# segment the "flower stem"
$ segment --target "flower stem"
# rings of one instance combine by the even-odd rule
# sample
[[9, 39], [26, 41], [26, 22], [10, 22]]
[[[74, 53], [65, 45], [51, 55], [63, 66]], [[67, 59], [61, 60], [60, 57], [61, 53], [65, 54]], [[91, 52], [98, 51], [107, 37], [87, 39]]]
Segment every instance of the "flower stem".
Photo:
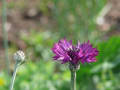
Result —
[[76, 70], [72, 70], [71, 68], [70, 72], [71, 70], [71, 90], [76, 90]]
[[13, 76], [11, 81], [10, 90], [13, 90], [15, 80], [16, 76], [17, 70], [19, 64], [16, 62], [13, 74]]
[[6, 0], [2, 0], [2, 28], [3, 38], [5, 51], [5, 55], [6, 65], [8, 73], [10, 72], [9, 68], [10, 62], [8, 58], [8, 34], [5, 27], [7, 26], [5, 26], [7, 19], [7, 5]]

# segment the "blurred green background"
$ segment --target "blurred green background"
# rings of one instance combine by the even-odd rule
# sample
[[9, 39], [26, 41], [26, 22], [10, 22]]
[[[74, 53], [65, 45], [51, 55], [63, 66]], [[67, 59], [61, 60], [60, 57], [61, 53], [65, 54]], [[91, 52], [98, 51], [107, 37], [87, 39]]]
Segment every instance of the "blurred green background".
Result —
[[[52, 57], [53, 55], [51, 49], [54, 43], [60, 39], [65, 37], [69, 40], [73, 40], [73, 43], [75, 43], [79, 40], [81, 43], [90, 40], [94, 47], [97, 47], [99, 51], [99, 56], [97, 56], [97, 63], [85, 64], [81, 65], [80, 69], [77, 73], [77, 90], [120, 90], [120, 38], [119, 34], [120, 30], [119, 25], [120, 16], [115, 14], [110, 15], [112, 11], [117, 9], [114, 4], [114, 1], [118, 2], [120, 7], [120, 0], [9, 0], [8, 4], [6, 28], [8, 32], [8, 41], [9, 49], [8, 49], [10, 64], [10, 75], [7, 74], [6, 69], [4, 56], [5, 56], [4, 52], [3, 43], [2, 33], [0, 29], [0, 86], [0, 90], [8, 90], [12, 74], [13, 73], [14, 61], [12, 57], [14, 52], [20, 49], [24, 51], [26, 55], [27, 62], [19, 68], [16, 79], [15, 84], [15, 90], [70, 90], [70, 72], [67, 65], [61, 65], [60, 63], [53, 61]], [[101, 18], [107, 21], [96, 23], [97, 19]], [[113, 4], [112, 10], [105, 6], [109, 4], [109, 3]], [[117, 17], [114, 19], [115, 15]], [[108, 10], [106, 14], [106, 10]], [[0, 8], [1, 10], [1, 5]]]

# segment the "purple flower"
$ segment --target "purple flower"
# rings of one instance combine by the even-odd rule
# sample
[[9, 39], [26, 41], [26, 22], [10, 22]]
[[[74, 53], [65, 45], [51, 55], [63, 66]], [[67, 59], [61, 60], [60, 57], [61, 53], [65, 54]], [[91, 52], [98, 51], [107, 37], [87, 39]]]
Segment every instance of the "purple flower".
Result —
[[85, 62], [89, 63], [97, 61], [96, 60], [96, 56], [98, 55], [98, 51], [97, 49], [92, 47], [92, 46], [89, 42], [89, 41], [86, 43], [80, 44], [78, 41], [78, 44], [76, 46], [72, 45], [72, 41], [68, 41], [65, 39], [60, 40], [58, 43], [55, 43], [52, 49], [52, 50], [55, 55], [53, 58], [55, 59], [53, 60], [58, 60], [62, 62], [62, 64], [63, 64], [68, 62], [73, 65], [78, 65], [80, 63], [84, 64]]

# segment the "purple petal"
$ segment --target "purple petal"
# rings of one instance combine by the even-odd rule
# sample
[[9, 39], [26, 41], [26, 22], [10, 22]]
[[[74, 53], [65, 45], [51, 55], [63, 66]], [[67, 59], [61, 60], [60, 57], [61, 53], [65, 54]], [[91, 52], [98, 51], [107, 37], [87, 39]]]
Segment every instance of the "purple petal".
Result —
[[63, 62], [61, 63], [66, 63], [67, 62], [71, 59], [68, 54], [67, 55], [68, 50], [72, 49], [72, 41], [69, 41], [69, 42], [65, 39], [60, 40], [58, 43], [55, 43], [52, 49], [53, 52], [56, 56], [53, 57], [54, 60], [60, 60]]

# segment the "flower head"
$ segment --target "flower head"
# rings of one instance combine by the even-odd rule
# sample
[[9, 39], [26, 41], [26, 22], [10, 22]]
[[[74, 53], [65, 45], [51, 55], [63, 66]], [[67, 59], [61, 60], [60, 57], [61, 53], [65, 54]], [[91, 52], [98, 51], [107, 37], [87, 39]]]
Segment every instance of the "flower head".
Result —
[[20, 50], [18, 51], [14, 54], [14, 60], [17, 62], [24, 62], [25, 58], [24, 52]]
[[70, 64], [75, 65], [73, 66], [80, 64], [78, 63], [82, 63], [82, 64], [86, 62], [89, 63], [94, 62], [96, 61], [96, 57], [98, 54], [98, 50], [95, 48], [93, 48], [89, 41], [86, 43], [80, 44], [78, 41], [78, 44], [76, 46], [72, 45], [72, 41], [68, 41], [65, 39], [60, 40], [58, 43], [55, 43], [52, 49], [52, 50], [55, 55], [53, 58], [54, 60], [58, 60], [62, 62], [62, 64], [69, 62]]

